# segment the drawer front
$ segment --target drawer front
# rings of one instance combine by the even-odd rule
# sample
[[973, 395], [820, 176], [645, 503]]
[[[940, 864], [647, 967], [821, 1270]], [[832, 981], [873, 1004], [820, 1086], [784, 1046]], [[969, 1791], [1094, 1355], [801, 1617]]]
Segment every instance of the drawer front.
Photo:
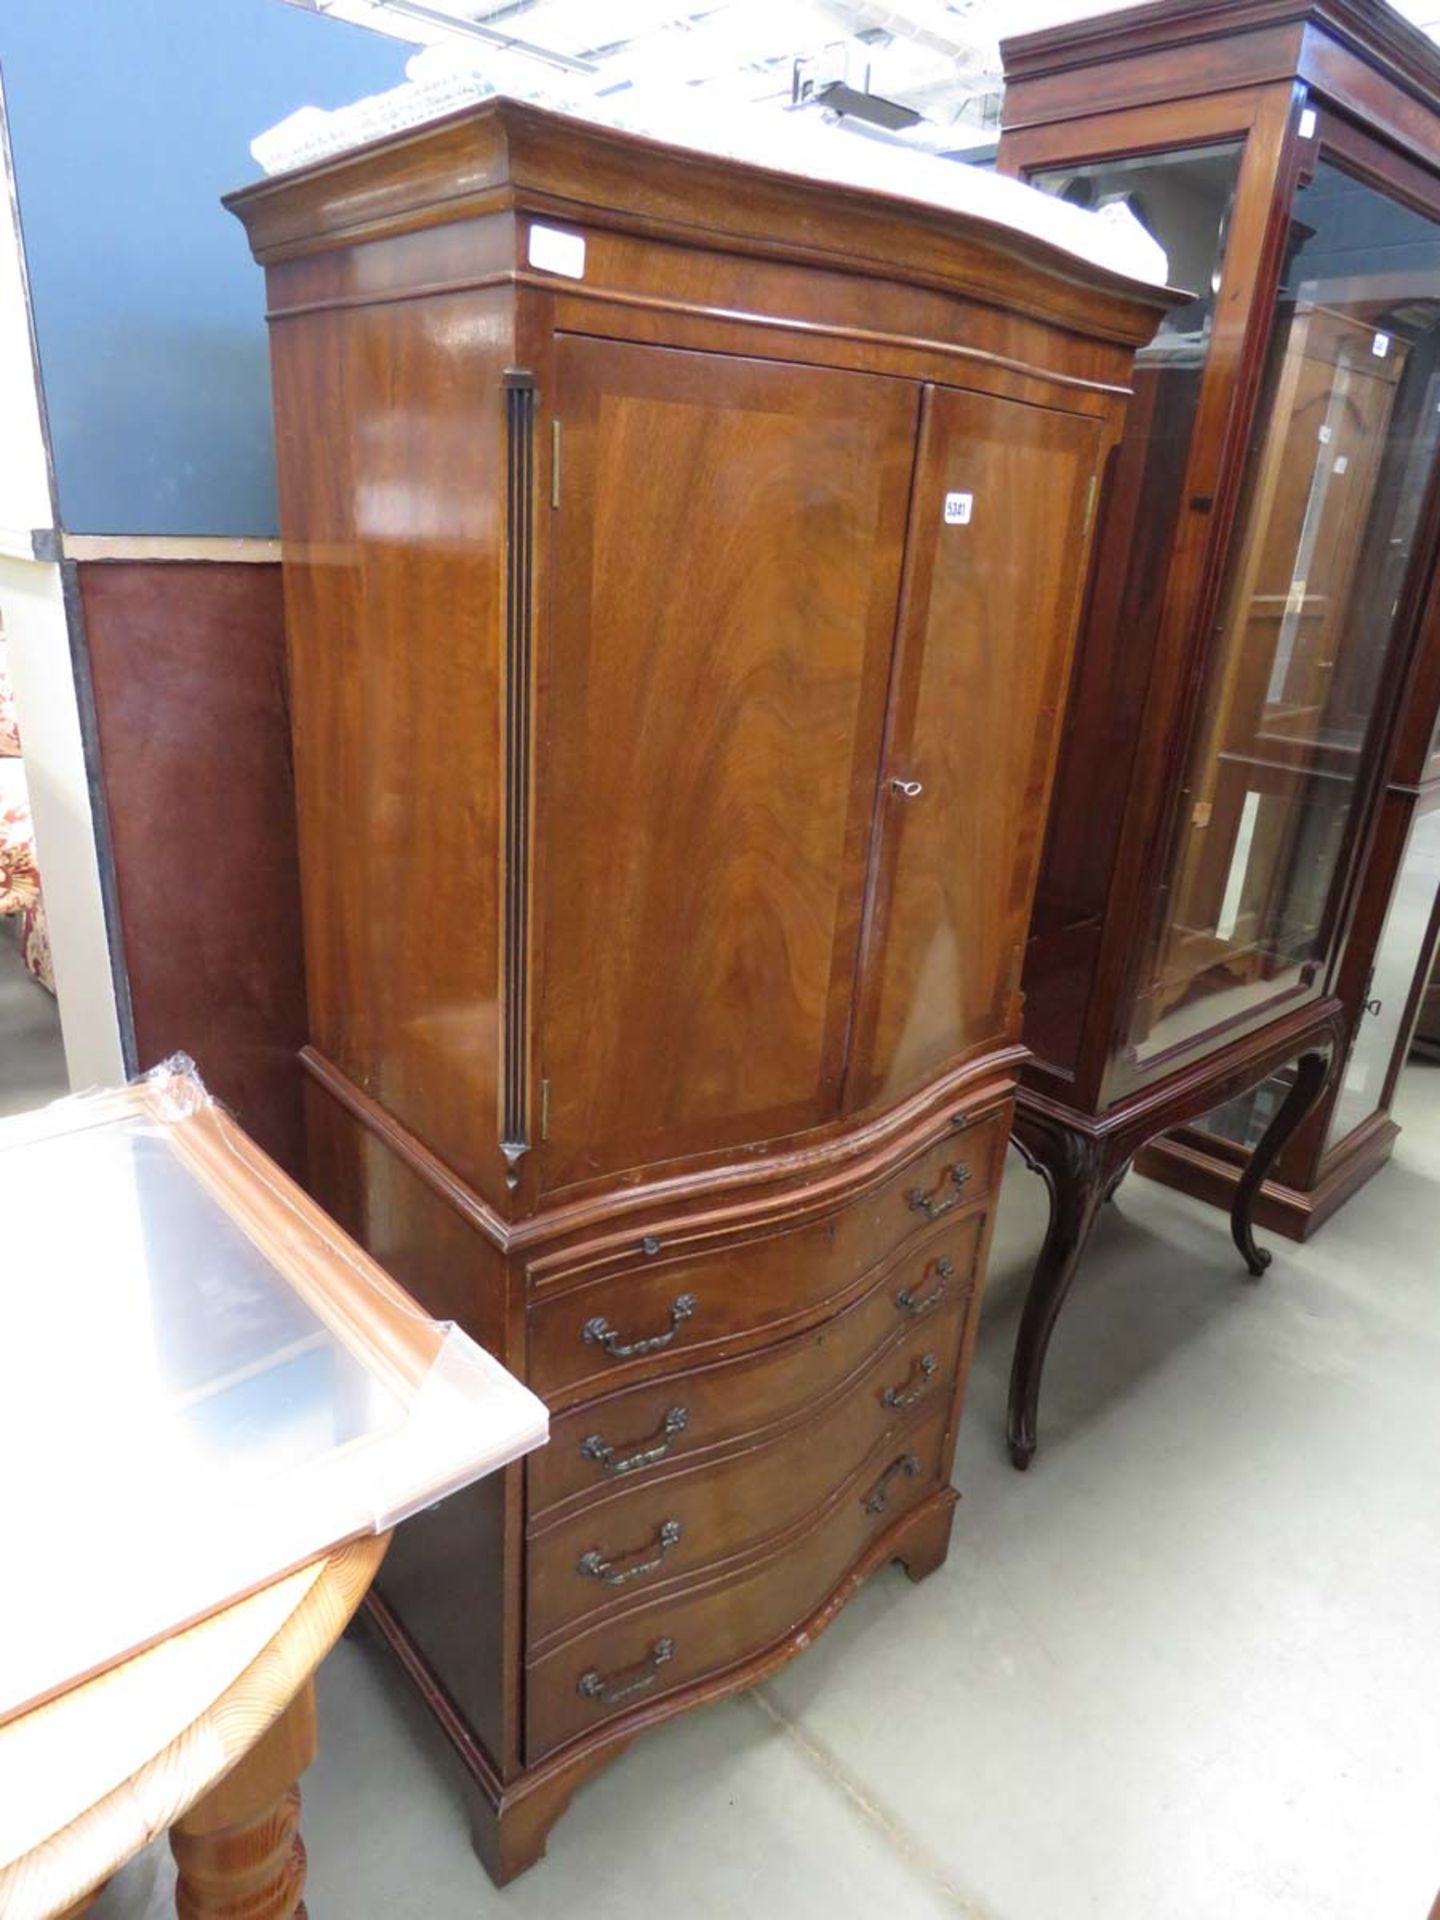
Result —
[[934, 1229], [887, 1265], [872, 1287], [821, 1326], [735, 1360], [710, 1362], [684, 1374], [637, 1385], [561, 1414], [552, 1422], [550, 1443], [527, 1458], [528, 1509], [533, 1524], [562, 1503], [583, 1504], [606, 1496], [619, 1486], [645, 1484], [791, 1416], [853, 1374], [873, 1351], [939, 1316], [974, 1293], [986, 1217], [977, 1208]]
[[526, 1758], [532, 1765], [569, 1741], [708, 1675], [764, 1650], [813, 1614], [875, 1539], [939, 1484], [946, 1430], [946, 1410], [942, 1406], [900, 1431], [837, 1491], [806, 1534], [746, 1573], [606, 1618], [595, 1627], [526, 1665]]
[[580, 1251], [568, 1273], [547, 1282], [528, 1310], [529, 1384], [554, 1406], [607, 1391], [608, 1386], [671, 1370], [679, 1362], [797, 1327], [840, 1301], [876, 1264], [937, 1221], [989, 1196], [1008, 1134], [1008, 1109], [946, 1136], [870, 1192], [818, 1220], [783, 1232], [755, 1232], [704, 1251], [663, 1230], [598, 1250], [591, 1261]]
[[803, 1412], [773, 1437], [722, 1458], [645, 1484], [617, 1489], [613, 1497], [581, 1508], [529, 1541], [527, 1563], [527, 1643], [533, 1651], [560, 1632], [748, 1552], [800, 1526], [919, 1405], [948, 1406], [955, 1388], [963, 1319], [958, 1301], [872, 1358], [859, 1376], [847, 1380], [812, 1412]]

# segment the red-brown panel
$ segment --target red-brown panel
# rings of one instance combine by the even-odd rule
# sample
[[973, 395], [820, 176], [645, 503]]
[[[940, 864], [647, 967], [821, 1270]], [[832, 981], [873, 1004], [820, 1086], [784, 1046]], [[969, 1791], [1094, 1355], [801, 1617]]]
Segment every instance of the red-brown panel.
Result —
[[120, 921], [141, 1067], [182, 1049], [194, 1057], [208, 1086], [288, 1170], [300, 1171], [299, 1050], [305, 1039], [305, 1000], [286, 685], [281, 579], [278, 564], [147, 561], [82, 562], [78, 569], [99, 734], [101, 774], [113, 845]]

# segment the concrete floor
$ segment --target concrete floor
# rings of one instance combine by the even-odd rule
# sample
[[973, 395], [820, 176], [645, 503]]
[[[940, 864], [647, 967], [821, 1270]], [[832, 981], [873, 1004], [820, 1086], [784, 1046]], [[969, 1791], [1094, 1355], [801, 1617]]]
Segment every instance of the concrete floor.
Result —
[[[1219, 1214], [1136, 1177], [1107, 1212], [1051, 1352], [1037, 1465], [1023, 1478], [1005, 1463], [1000, 1438], [1006, 1372], [1023, 1286], [1043, 1229], [1043, 1189], [1011, 1157], [956, 1478], [964, 1493], [948, 1565], [918, 1589], [893, 1568], [877, 1576], [811, 1650], [763, 1688], [661, 1728], [581, 1790], [538, 1869], [499, 1895], [474, 1860], [443, 1743], [381, 1653], [362, 1639], [340, 1645], [321, 1674], [322, 1754], [304, 1789], [313, 1920], [430, 1920], [508, 1914], [519, 1920], [721, 1920], [767, 1912], [798, 1920], [881, 1913], [909, 1920], [1425, 1920], [1440, 1874], [1440, 1067], [1412, 1067], [1404, 1078], [1396, 1159], [1304, 1250], [1283, 1242], [1264, 1282], [1246, 1282]], [[168, 1913], [169, 1861], [153, 1850], [95, 1908], [96, 1920]]]
[[22, 962], [15, 930], [19, 923], [13, 917], [0, 921], [0, 1116], [21, 1112], [60, 1097], [69, 1090], [56, 1000], [29, 975]]

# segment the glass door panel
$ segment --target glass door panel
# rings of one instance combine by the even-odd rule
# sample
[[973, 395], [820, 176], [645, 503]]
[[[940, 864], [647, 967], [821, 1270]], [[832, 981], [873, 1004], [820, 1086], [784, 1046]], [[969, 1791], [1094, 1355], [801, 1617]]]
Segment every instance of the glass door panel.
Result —
[[1410, 555], [1435, 460], [1440, 392], [1440, 227], [1323, 161], [1296, 201], [1270, 356], [1175, 835], [1133, 1012], [1130, 1041], [1141, 1064], [1309, 986], [1326, 951], [1345, 874], [1354, 804]]
[[1074, 203], [1139, 222], [1165, 250], [1171, 283], [1193, 290], [1194, 297], [1167, 312], [1152, 342], [1137, 353], [1123, 439], [1113, 458], [1092, 570], [1093, 585], [1079, 647], [1025, 964], [1025, 1041], [1044, 1062], [1073, 1072], [1133, 769], [1186, 479], [1242, 149], [1234, 141], [1042, 171], [1031, 176], [1032, 185]]
[[1365, 1006], [1361, 1013], [1328, 1130], [1326, 1148], [1328, 1152], [1379, 1108], [1417, 970], [1423, 953], [1440, 884], [1440, 807], [1421, 815], [1413, 825], [1376, 954]]

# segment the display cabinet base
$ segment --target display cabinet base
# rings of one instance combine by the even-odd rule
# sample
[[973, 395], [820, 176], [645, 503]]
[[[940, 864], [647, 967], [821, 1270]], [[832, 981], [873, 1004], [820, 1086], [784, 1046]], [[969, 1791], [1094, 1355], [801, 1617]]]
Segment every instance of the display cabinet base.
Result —
[[475, 1848], [494, 1884], [504, 1887], [543, 1857], [550, 1832], [578, 1788], [641, 1734], [679, 1714], [752, 1687], [810, 1645], [872, 1573], [892, 1560], [900, 1563], [913, 1582], [936, 1571], [947, 1557], [958, 1494], [947, 1484], [904, 1514], [867, 1550], [823, 1603], [779, 1640], [723, 1670], [608, 1724], [541, 1763], [502, 1782], [485, 1750], [479, 1746], [398, 1619], [378, 1594], [372, 1592], [366, 1604], [367, 1617], [416, 1685], [466, 1769], [472, 1791], [471, 1816]]
[[[1318, 1181], [1308, 1189], [1267, 1178], [1256, 1197], [1253, 1215], [1258, 1225], [1299, 1243], [1307, 1240], [1388, 1161], [1401, 1128], [1386, 1114], [1380, 1112], [1356, 1129], [1340, 1153], [1328, 1156]], [[1238, 1151], [1197, 1129], [1185, 1128], [1148, 1146], [1134, 1163], [1137, 1172], [1218, 1208], [1229, 1209], [1245, 1163]]]
[[1030, 1167], [1044, 1178], [1052, 1200], [1050, 1226], [1027, 1292], [1012, 1365], [1007, 1438], [1013, 1465], [1028, 1468], [1037, 1446], [1039, 1390], [1048, 1346], [1101, 1206], [1111, 1198], [1137, 1155], [1154, 1139], [1241, 1095], [1293, 1059], [1298, 1070], [1291, 1091], [1234, 1181], [1230, 1204], [1232, 1237], [1252, 1276], [1263, 1274], [1272, 1257], [1254, 1241], [1255, 1204], [1272, 1166], [1323, 1094], [1343, 1052], [1344, 1024], [1340, 1002], [1329, 999], [1235, 1042], [1218, 1053], [1124, 1099], [1097, 1116], [1074, 1110], [1048, 1095], [1023, 1087], [1019, 1095], [1013, 1139]]

